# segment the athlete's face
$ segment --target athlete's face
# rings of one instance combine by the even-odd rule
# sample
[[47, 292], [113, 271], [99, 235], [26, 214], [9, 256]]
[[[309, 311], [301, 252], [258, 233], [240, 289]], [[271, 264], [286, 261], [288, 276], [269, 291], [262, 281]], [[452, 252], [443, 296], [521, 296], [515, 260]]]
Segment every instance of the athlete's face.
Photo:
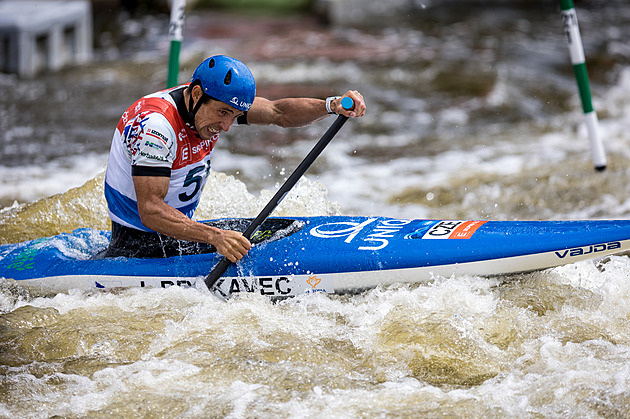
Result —
[[227, 132], [239, 116], [244, 113], [222, 102], [214, 100], [209, 100], [201, 106], [195, 116], [195, 126], [201, 138], [205, 140], [209, 140], [217, 134], [223, 131]]

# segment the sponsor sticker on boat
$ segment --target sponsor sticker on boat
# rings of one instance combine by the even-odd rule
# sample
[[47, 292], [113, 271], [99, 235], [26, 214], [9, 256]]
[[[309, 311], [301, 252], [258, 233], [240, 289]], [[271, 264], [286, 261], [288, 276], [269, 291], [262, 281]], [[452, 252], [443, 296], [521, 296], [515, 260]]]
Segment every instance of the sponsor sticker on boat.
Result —
[[324, 224], [313, 227], [310, 231], [310, 234], [315, 237], [327, 239], [332, 238], [344, 238], [344, 243], [351, 243], [361, 233], [361, 237], [356, 240], [362, 244], [357, 250], [373, 251], [383, 249], [389, 245], [389, 239], [395, 237], [403, 227], [412, 222], [411, 220], [389, 219], [381, 219], [374, 217], [365, 220], [361, 222], [349, 221], [342, 221]]
[[7, 269], [12, 269], [20, 271], [34, 269], [34, 260], [36, 255], [39, 251], [40, 244], [49, 240], [49, 238], [42, 238], [33, 240], [27, 248], [14, 257], [13, 262], [7, 265]]
[[303, 293], [307, 294], [311, 294], [320, 292], [323, 293], [334, 293], [334, 288], [333, 288], [331, 279], [327, 277], [314, 275], [308, 275], [308, 277], [304, 282], [308, 285], [304, 287]]
[[445, 220], [439, 222], [427, 230], [421, 239], [470, 239], [478, 229], [480, 227], [488, 221], [453, 221]]

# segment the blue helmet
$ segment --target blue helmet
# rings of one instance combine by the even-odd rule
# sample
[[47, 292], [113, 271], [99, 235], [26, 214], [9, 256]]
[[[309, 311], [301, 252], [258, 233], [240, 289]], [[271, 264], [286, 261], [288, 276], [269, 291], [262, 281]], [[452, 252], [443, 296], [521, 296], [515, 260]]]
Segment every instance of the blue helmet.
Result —
[[191, 83], [199, 82], [204, 92], [204, 93], [239, 110], [244, 112], [249, 110], [254, 100], [256, 92], [254, 77], [248, 67], [239, 60], [223, 55], [217, 55], [204, 60], [195, 70], [191, 79]]

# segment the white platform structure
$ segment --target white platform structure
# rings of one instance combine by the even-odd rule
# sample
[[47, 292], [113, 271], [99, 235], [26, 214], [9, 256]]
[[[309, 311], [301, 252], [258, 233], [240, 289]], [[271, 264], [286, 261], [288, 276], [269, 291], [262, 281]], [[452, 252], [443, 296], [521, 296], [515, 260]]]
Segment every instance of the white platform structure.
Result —
[[85, 0], [61, 1], [0, 0], [0, 72], [15, 73], [24, 78], [30, 78], [43, 71], [56, 71], [66, 65], [88, 62], [92, 56], [92, 26], [91, 3]]

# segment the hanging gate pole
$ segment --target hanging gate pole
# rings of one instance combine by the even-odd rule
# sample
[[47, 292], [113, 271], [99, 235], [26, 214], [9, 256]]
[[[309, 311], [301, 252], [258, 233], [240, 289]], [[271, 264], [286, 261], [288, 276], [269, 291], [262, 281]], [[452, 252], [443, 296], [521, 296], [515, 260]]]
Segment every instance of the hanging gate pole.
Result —
[[597, 115], [593, 108], [590, 89], [585, 61], [585, 56], [576, 13], [572, 0], [560, 0], [564, 29], [566, 35], [573, 67], [578, 87], [590, 141], [592, 157], [595, 170], [600, 171], [605, 170], [607, 162], [603, 145], [599, 135]]
[[167, 82], [167, 88], [173, 87], [178, 84], [179, 60], [179, 56], [181, 45], [183, 38], [183, 29], [185, 12], [186, 0], [172, 0], [169, 30], [170, 48]]

